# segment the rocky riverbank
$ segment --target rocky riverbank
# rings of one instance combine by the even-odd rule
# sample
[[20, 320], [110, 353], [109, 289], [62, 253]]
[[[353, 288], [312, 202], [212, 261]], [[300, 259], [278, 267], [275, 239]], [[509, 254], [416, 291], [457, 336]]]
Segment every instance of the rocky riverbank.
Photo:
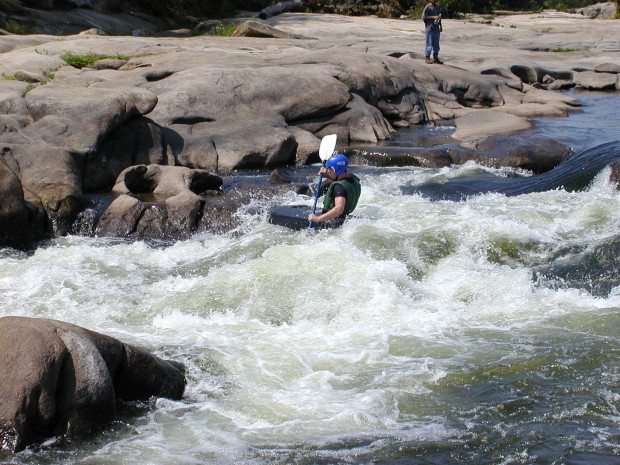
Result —
[[445, 65], [426, 65], [421, 61], [424, 37], [421, 21], [290, 13], [259, 21], [260, 28], [273, 27], [278, 38], [270, 38], [246, 25], [245, 37], [158, 37], [108, 36], [93, 32], [68, 36], [0, 36], [0, 146], [0, 245], [26, 249], [45, 236], [68, 234], [94, 194], [106, 197], [83, 233], [131, 237], [183, 237], [201, 230], [225, 230], [233, 225], [232, 213], [253, 195], [271, 195], [280, 189], [308, 189], [303, 183], [244, 186], [227, 182], [227, 174], [239, 169], [270, 168], [315, 162], [321, 136], [336, 132], [340, 146], [374, 143], [390, 137], [396, 128], [454, 118], [456, 129], [453, 146], [440, 155], [431, 150], [410, 156], [349, 151], [357, 162], [384, 165], [391, 163], [438, 167], [475, 158], [478, 162], [522, 167], [541, 173], [560, 163], [569, 151], [553, 141], [528, 140], [529, 118], [542, 115], [561, 116], [576, 108], [575, 100], [555, 90], [573, 86], [614, 91], [619, 89], [620, 22], [554, 13], [498, 17], [495, 22], [446, 20], [442, 37], [442, 55]]

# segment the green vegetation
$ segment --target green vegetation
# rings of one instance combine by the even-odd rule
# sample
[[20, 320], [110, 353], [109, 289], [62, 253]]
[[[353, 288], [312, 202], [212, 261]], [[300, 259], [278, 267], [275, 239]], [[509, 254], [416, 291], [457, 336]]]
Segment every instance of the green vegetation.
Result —
[[12, 19], [8, 19], [3, 25], [3, 28], [8, 32], [15, 34], [24, 35], [30, 33], [31, 29], [29, 25], [22, 23], [16, 21]]
[[552, 49], [549, 49], [544, 51], [555, 52], [560, 52], [558, 53], [567, 52], [586, 51], [588, 51], [588, 49], [586, 48], [556, 48]]
[[109, 58], [129, 60], [132, 57], [128, 56], [119, 54], [114, 55], [110, 55], [98, 54], [91, 52], [84, 54], [80, 55], [69, 52], [65, 52], [59, 57], [69, 65], [79, 69], [91, 66], [95, 62], [101, 59]]
[[47, 77], [49, 80], [53, 80], [55, 77], [55, 72], [58, 71], [59, 67], [55, 67], [45, 71], [43, 71], [43, 75]]
[[236, 24], [223, 24], [222, 22], [218, 22], [218, 24], [209, 31], [209, 35], [220, 36], [232, 36], [238, 25]]
[[18, 0], [0, 0], [0, 9], [1, 11], [11, 13], [20, 11], [22, 7], [21, 2]]
[[38, 86], [34, 84], [29, 84], [26, 89], [22, 92], [21, 97], [24, 98], [28, 92], [29, 92]]
[[2, 73], [2, 78], [6, 80], [17, 80], [14, 75], [10, 75], [5, 73]]

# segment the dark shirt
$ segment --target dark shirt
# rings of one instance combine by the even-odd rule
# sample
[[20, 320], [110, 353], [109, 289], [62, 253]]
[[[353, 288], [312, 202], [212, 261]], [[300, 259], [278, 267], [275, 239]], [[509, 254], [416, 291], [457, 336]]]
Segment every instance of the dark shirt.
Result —
[[347, 192], [345, 188], [341, 185], [335, 185], [333, 191], [333, 197], [347, 197]]
[[425, 24], [425, 32], [439, 32], [439, 22], [435, 23], [435, 20], [431, 19], [428, 19], [428, 16], [438, 16], [441, 12], [441, 7], [437, 4], [427, 4], [424, 8], [421, 17]]

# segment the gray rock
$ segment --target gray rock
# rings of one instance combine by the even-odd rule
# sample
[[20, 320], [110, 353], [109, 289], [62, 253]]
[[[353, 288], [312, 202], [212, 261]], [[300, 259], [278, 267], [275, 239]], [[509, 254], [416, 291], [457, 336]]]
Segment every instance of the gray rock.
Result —
[[594, 69], [595, 72], [604, 73], [612, 73], [619, 74], [620, 72], [620, 65], [613, 63], [605, 63], [597, 66]]
[[106, 69], [110, 69], [117, 70], [126, 64], [129, 60], [120, 59], [106, 58], [108, 59], [103, 59], [95, 61], [91, 66], [94, 69], [99, 70]]
[[[505, 135], [514, 132], [530, 128], [531, 124], [527, 119], [514, 115], [497, 112], [490, 112], [479, 111], [469, 113], [455, 120], [456, 129], [452, 136], [455, 139], [462, 141], [473, 140], [492, 135]], [[478, 129], [484, 127], [483, 135]]]
[[518, 77], [523, 82], [528, 84], [543, 83], [546, 76], [548, 76], [554, 79], [571, 80], [573, 79], [573, 73], [570, 71], [559, 71], [537, 66], [519, 65], [513, 65], [510, 69], [512, 73]]
[[547, 88], [549, 90], [565, 90], [570, 88], [575, 87], [576, 84], [571, 80], [567, 80], [557, 79], [548, 85]]
[[113, 187], [120, 173], [125, 169], [133, 165], [148, 164], [175, 165], [175, 158], [167, 153], [164, 137], [164, 128], [147, 118], [139, 117], [130, 119], [110, 133], [98, 146], [97, 151], [89, 151], [86, 155], [84, 163], [83, 188], [85, 192], [107, 192]]
[[47, 82], [48, 80], [43, 74], [26, 71], [19, 70], [15, 72], [15, 79], [25, 82], [30, 83], [36, 83]]
[[334, 116], [315, 118], [297, 123], [297, 127], [313, 133], [319, 137], [334, 133], [338, 135], [338, 139], [346, 143], [353, 141], [376, 142], [387, 138], [395, 131], [389, 123], [383, 116], [380, 110], [375, 107], [370, 105], [362, 98], [356, 94], [352, 94], [352, 99], [342, 111]]
[[[29, 137], [41, 133], [41, 139], [52, 146], [94, 150], [108, 134], [126, 120], [148, 113], [155, 107], [158, 99], [155, 95], [143, 89], [117, 87], [113, 89], [95, 85], [88, 87], [69, 87], [53, 84], [49, 84], [35, 89], [26, 95], [28, 110], [35, 122], [27, 128]], [[62, 127], [62, 132], [55, 128]]]
[[284, 32], [266, 24], [260, 23], [257, 21], [246, 21], [238, 26], [234, 32], [232, 37], [248, 37], [267, 38], [290, 39], [313, 39], [315, 38], [307, 37], [301, 35]]
[[121, 173], [113, 190], [118, 196], [102, 214], [96, 227], [96, 233], [101, 236], [168, 238], [188, 237], [195, 231], [201, 217], [205, 199], [200, 196], [219, 192], [223, 182], [219, 176], [204, 170], [198, 170], [181, 167], [166, 167], [158, 165], [139, 165], [128, 168]]
[[92, 28], [85, 30], [78, 33], [78, 35], [97, 35], [95, 36], [104, 35], [108, 35], [103, 30], [96, 28]]
[[590, 90], [609, 90], [616, 89], [616, 84], [618, 80], [618, 75], [614, 73], [605, 73], [589, 71], [575, 73], [573, 80], [577, 86]]
[[526, 133], [507, 135], [496, 137], [489, 137], [472, 140], [463, 144], [463, 148], [473, 151], [459, 150], [451, 152], [454, 164], [461, 164], [471, 160], [487, 166], [498, 167], [513, 167], [531, 171], [536, 174], [547, 172], [561, 163], [571, 152], [570, 148], [557, 141], [537, 136], [531, 136]]
[[607, 3], [599, 3], [588, 6], [584, 8], [577, 9], [576, 12], [592, 19], [612, 19], [616, 16], [617, 4], [614, 2], [609, 2]]
[[3, 381], [0, 385], [0, 446], [10, 451], [19, 451], [28, 445], [47, 437], [65, 435], [70, 438], [90, 435], [111, 422], [115, 418], [117, 400], [146, 400], [153, 395], [181, 399], [186, 384], [183, 366], [179, 363], [162, 360], [141, 349], [130, 346], [110, 337], [70, 324], [54, 320], [17, 317], [2, 317], [0, 321], [0, 369], [3, 374]]

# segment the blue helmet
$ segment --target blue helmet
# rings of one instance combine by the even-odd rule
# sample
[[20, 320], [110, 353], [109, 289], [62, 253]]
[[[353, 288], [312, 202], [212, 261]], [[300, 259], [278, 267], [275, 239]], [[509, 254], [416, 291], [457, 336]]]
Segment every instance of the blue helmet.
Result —
[[330, 157], [326, 162], [325, 166], [330, 167], [334, 169], [336, 175], [340, 175], [348, 170], [348, 161], [347, 157], [341, 154], [335, 154]]

